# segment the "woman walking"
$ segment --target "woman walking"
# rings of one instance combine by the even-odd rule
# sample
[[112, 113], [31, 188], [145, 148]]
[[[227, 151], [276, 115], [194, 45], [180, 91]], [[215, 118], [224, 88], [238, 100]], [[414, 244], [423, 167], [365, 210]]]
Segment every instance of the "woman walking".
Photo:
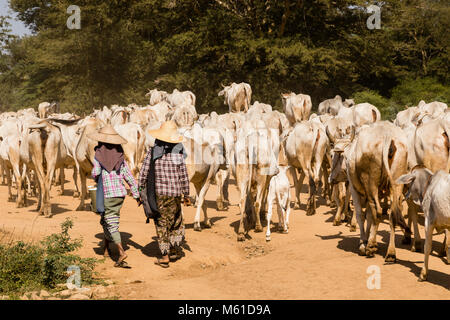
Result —
[[184, 240], [185, 234], [185, 229], [181, 209], [181, 203], [189, 204], [189, 180], [186, 165], [184, 159], [182, 142], [183, 137], [177, 133], [177, 127], [174, 121], [168, 121], [163, 123], [160, 129], [154, 130], [149, 130], [149, 134], [155, 138], [155, 145], [148, 152], [143, 163], [139, 177], [139, 190], [144, 193], [149, 208], [152, 212], [158, 239], [158, 245], [163, 258], [155, 260], [155, 264], [165, 268], [169, 267], [169, 261], [174, 261], [181, 258], [182, 251], [180, 247]]
[[101, 223], [104, 233], [104, 255], [109, 257], [109, 245], [112, 241], [117, 247], [119, 252], [119, 257], [114, 267], [129, 267], [126, 261], [127, 255], [123, 249], [119, 229], [120, 210], [123, 204], [127, 192], [123, 183], [124, 179], [130, 187], [133, 196], [140, 204], [140, 199], [137, 184], [124, 158], [124, 154], [121, 144], [128, 143], [114, 129], [111, 125], [107, 125], [95, 133], [88, 135], [89, 139], [90, 138], [99, 142], [95, 149], [94, 165], [92, 171], [92, 176], [97, 182], [97, 210], [101, 215], [100, 225]]

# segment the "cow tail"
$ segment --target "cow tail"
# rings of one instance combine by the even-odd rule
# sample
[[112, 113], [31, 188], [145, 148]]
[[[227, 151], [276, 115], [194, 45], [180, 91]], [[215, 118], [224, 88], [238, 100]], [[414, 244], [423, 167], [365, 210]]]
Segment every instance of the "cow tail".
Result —
[[136, 134], [136, 143], [135, 160], [135, 168], [139, 173], [138, 167], [138, 163], [139, 163], [141, 159], [140, 158], [140, 141], [141, 135], [139, 131], [140, 129], [140, 127], [137, 127]]
[[[392, 176], [389, 160], [394, 158], [396, 153], [396, 149], [395, 142], [392, 138], [386, 137], [384, 141], [382, 154], [383, 162], [383, 166], [388, 178], [389, 183], [392, 188], [396, 183]], [[400, 199], [395, 199], [394, 194], [392, 200], [391, 213], [394, 226], [398, 225], [402, 228], [408, 233], [410, 233], [410, 228], [406, 224], [401, 211], [401, 204]]]
[[[311, 156], [311, 159], [309, 159], [310, 164], [312, 163], [314, 156], [316, 153], [320, 137], [320, 132], [319, 128], [313, 128], [314, 132], [313, 137], [313, 143], [314, 143]], [[310, 169], [309, 176], [312, 177], [313, 177], [312, 166], [310, 165], [309, 171]]]
[[246, 95], [245, 100], [246, 104], [245, 108], [245, 112], [247, 112], [250, 106], [251, 102], [251, 97], [252, 93], [251, 88], [250, 88], [245, 85], [244, 84], [244, 88]]
[[378, 118], [377, 115], [376, 111], [374, 109], [370, 110], [372, 111], [372, 118], [373, 122], [376, 122]]
[[[249, 136], [247, 136], [246, 138], [247, 140], [246, 144], [247, 143], [248, 156], [249, 161], [248, 163], [249, 169], [248, 190], [248, 195], [246, 199], [246, 203], [249, 199], [251, 201], [249, 205], [253, 207], [254, 203], [252, 191], [253, 165], [254, 167], [253, 160], [254, 150], [251, 150], [251, 153], [250, 150], [250, 143], [248, 143]], [[244, 211], [246, 214], [247, 222], [253, 221], [254, 217], [252, 216], [253, 210], [249, 213], [245, 211], [248, 205], [249, 204], [245, 203], [244, 207]], [[252, 146], [253, 148], [253, 143]]]
[[389, 183], [391, 184], [395, 183], [391, 173], [390, 168], [389, 161], [389, 157], [390, 149], [394, 146], [395, 146], [394, 142], [390, 137], [386, 137], [384, 141], [382, 153], [382, 157], [383, 165], [385, 171], [388, 177]]
[[446, 171], [448, 173], [450, 173], [450, 135], [450, 126], [446, 123], [443, 122], [444, 129], [445, 131], [443, 134], [446, 139], [445, 144], [447, 147], [447, 151], [448, 157]]

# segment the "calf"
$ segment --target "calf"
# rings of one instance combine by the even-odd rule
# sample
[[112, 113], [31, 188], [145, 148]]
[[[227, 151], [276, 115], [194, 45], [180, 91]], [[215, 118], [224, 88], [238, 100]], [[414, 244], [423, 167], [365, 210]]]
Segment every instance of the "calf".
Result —
[[446, 234], [444, 242], [444, 250], [447, 256], [447, 263], [450, 263], [450, 249], [449, 251], [450, 240], [450, 174], [442, 170], [437, 171], [435, 174], [423, 166], [417, 166], [408, 174], [403, 175], [398, 178], [397, 183], [410, 185], [407, 197], [411, 199], [417, 204], [422, 206], [425, 217], [425, 237], [424, 260], [424, 265], [420, 274], [419, 280], [424, 282], [427, 278], [428, 270], [428, 261], [432, 245], [432, 234], [435, 227], [438, 232], [445, 230]]
[[268, 203], [267, 222], [266, 241], [270, 241], [270, 223], [272, 215], [272, 208], [274, 201], [277, 205], [277, 210], [279, 218], [279, 222], [278, 226], [279, 230], [284, 233], [288, 233], [289, 218], [290, 210], [290, 184], [286, 172], [289, 167], [287, 166], [278, 166], [279, 173], [271, 178], [269, 186], [268, 194], [267, 199]]

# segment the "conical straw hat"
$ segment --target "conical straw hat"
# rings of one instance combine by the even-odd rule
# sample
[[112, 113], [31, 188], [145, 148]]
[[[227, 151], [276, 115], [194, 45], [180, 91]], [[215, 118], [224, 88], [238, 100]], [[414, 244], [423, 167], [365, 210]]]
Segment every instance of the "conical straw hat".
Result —
[[175, 122], [171, 120], [172, 121], [167, 121], [163, 123], [159, 129], [153, 130], [148, 130], [149, 134], [156, 139], [170, 143], [179, 143], [183, 141], [183, 136], [178, 133], [177, 130], [177, 126]]
[[95, 132], [87, 134], [88, 138], [101, 142], [112, 144], [126, 144], [127, 142], [128, 141], [123, 138], [122, 138], [110, 124], [108, 124], [102, 128], [97, 132]]

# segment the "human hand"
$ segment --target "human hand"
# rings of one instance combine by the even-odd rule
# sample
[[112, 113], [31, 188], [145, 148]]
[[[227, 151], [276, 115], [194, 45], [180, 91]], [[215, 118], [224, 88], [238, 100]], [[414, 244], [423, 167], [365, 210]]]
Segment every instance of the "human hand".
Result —
[[140, 197], [139, 198], [135, 198], [136, 202], [137, 200], [138, 206], [139, 208], [140, 204], [141, 206], [143, 202]]

